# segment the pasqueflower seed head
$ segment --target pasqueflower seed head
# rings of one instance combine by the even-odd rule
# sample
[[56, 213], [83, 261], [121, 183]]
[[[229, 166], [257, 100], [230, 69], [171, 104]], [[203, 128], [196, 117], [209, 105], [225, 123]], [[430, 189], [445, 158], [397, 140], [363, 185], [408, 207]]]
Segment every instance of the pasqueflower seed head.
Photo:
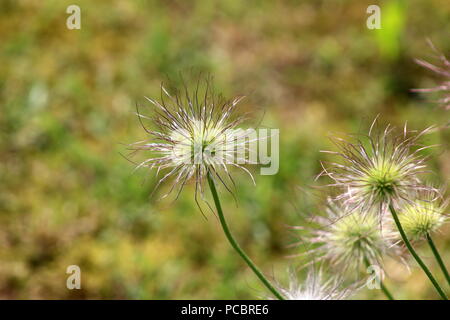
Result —
[[334, 180], [333, 186], [339, 188], [339, 194], [335, 199], [344, 201], [344, 205], [351, 210], [358, 210], [361, 214], [372, 213], [384, 214], [389, 205], [397, 206], [401, 203], [410, 201], [411, 195], [418, 190], [427, 189], [419, 180], [419, 175], [425, 171], [425, 157], [420, 156], [420, 151], [432, 146], [418, 147], [418, 139], [432, 128], [429, 128], [419, 133], [409, 132], [405, 127], [402, 133], [396, 133], [395, 128], [388, 126], [380, 133], [374, 134], [372, 130], [376, 120], [369, 131], [369, 135], [364, 138], [357, 139], [355, 144], [342, 139], [334, 138], [334, 142], [339, 149], [339, 152], [328, 152], [337, 155], [343, 159], [343, 163], [331, 163], [330, 168], [325, 168], [321, 174], [327, 175]]
[[326, 211], [326, 216], [315, 216], [315, 220], [319, 223], [319, 227], [312, 230], [312, 235], [309, 240], [313, 244], [317, 246], [307, 252], [313, 254], [322, 260], [326, 260], [333, 266], [351, 272], [357, 271], [361, 266], [377, 264], [381, 266], [383, 257], [387, 254], [397, 254], [397, 247], [394, 242], [395, 235], [390, 228], [390, 224], [384, 223], [380, 229], [380, 223], [375, 214], [362, 214], [356, 210], [350, 211], [341, 203], [329, 199]]
[[344, 300], [351, 296], [356, 290], [352, 288], [342, 288], [342, 280], [338, 277], [325, 279], [322, 270], [318, 270], [311, 268], [308, 272], [304, 282], [300, 282], [296, 275], [292, 271], [290, 274], [289, 288], [284, 288], [279, 286], [279, 290], [286, 300]]
[[[177, 197], [187, 182], [191, 180], [195, 181], [195, 198], [197, 202], [197, 193], [203, 194], [203, 186], [206, 175], [210, 173], [213, 179], [218, 180], [229, 190], [227, 184], [234, 182], [227, 167], [232, 166], [240, 168], [250, 175], [253, 181], [253, 176], [242, 164], [255, 163], [248, 154], [253, 151], [249, 147], [250, 141], [246, 137], [246, 130], [237, 128], [244, 118], [234, 115], [234, 111], [242, 96], [230, 100], [226, 100], [214, 93], [211, 82], [211, 78], [207, 77], [204, 81], [199, 80], [195, 88], [191, 91], [186, 84], [183, 90], [175, 90], [172, 94], [161, 85], [161, 97], [159, 101], [145, 97], [156, 109], [153, 116], [149, 117], [137, 112], [141, 124], [150, 136], [150, 140], [140, 141], [129, 146], [133, 154], [137, 152], [145, 152], [150, 156], [138, 164], [137, 168], [144, 167], [157, 170], [157, 174], [166, 171], [157, 183], [155, 189], [165, 180], [173, 178], [173, 185], [165, 197], [177, 188]], [[157, 128], [154, 130], [148, 129], [143, 123], [148, 119]]]
[[434, 232], [445, 223], [449, 219], [445, 213], [447, 203], [442, 200], [441, 196], [431, 192], [423, 192], [421, 196], [420, 196], [414, 201], [405, 205], [399, 212], [399, 219], [407, 236], [412, 240], [418, 240], [426, 238], [427, 234]]

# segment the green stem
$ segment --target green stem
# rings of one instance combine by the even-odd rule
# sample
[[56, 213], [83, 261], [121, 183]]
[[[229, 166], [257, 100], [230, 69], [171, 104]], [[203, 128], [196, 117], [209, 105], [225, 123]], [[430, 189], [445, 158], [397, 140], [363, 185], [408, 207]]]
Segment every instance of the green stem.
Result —
[[269, 290], [280, 300], [284, 300], [283, 296], [275, 289], [262, 273], [255, 265], [252, 261], [241, 248], [235, 240], [232, 235], [229, 229], [224, 216], [218, 196], [215, 185], [210, 173], [208, 171], [207, 178], [212, 195], [217, 209], [220, 222], [224, 232], [227, 238], [231, 245], [253, 271], [256, 275]]
[[433, 241], [429, 233], [427, 233], [426, 237], [429, 245], [445, 277], [449, 285], [450, 285], [450, 276], [444, 263]]
[[[380, 287], [383, 292], [388, 299], [391, 300], [395, 300], [392, 295], [389, 291], [384, 285], [382, 280], [380, 278]], [[364, 257], [364, 261], [366, 265], [366, 267], [370, 267], [371, 265], [367, 257], [365, 255]]]
[[409, 251], [412, 255], [416, 261], [423, 270], [437, 291], [443, 300], [448, 300], [446, 296], [430, 271], [421, 259], [413, 248], [408, 239], [399, 220], [398, 216], [395, 210], [392, 205], [389, 205], [389, 208], [401, 237]]
[[385, 286], [383, 282], [381, 280], [380, 282], [380, 286], [383, 292], [389, 300], [395, 300], [391, 293], [389, 291]]

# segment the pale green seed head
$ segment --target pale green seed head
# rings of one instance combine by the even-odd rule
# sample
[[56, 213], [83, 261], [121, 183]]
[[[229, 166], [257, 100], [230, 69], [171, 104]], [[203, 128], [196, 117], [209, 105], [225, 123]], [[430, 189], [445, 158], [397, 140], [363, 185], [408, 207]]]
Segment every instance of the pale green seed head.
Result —
[[[234, 183], [228, 168], [232, 167], [239, 168], [246, 172], [254, 182], [251, 172], [246, 169], [244, 165], [256, 163], [254, 157], [250, 158], [250, 137], [254, 145], [258, 143], [258, 136], [250, 136], [247, 130], [238, 128], [243, 118], [235, 114], [236, 106], [243, 97], [239, 96], [228, 101], [220, 95], [215, 93], [211, 75], [200, 79], [193, 85], [182, 80], [182, 89], [173, 88], [170, 93], [161, 85], [161, 97], [160, 101], [145, 97], [156, 108], [149, 117], [137, 112], [141, 125], [150, 137], [130, 145], [131, 155], [138, 153], [144, 153], [145, 158], [137, 164], [136, 169], [143, 168], [155, 169], [159, 180], [155, 186], [156, 190], [165, 180], [173, 180], [172, 186], [164, 197], [176, 190], [176, 198], [185, 185], [192, 181], [195, 183], [195, 200], [198, 205], [197, 195], [204, 192], [204, 183], [208, 175], [230, 191], [227, 182]], [[144, 123], [148, 120], [153, 121], [153, 126], [147, 127]]]
[[420, 176], [426, 167], [425, 157], [421, 156], [418, 139], [431, 129], [427, 129], [419, 133], [406, 130], [406, 125], [401, 133], [389, 125], [382, 131], [372, 130], [376, 124], [376, 119], [371, 127], [368, 136], [360, 138], [354, 143], [338, 138], [334, 140], [339, 149], [338, 155], [345, 161], [341, 163], [332, 163], [331, 168], [324, 169], [324, 173], [334, 180], [332, 186], [340, 188], [341, 193], [334, 199], [343, 201], [350, 210], [358, 210], [364, 212], [377, 210], [381, 225], [381, 220], [390, 205], [398, 208], [414, 194], [419, 189], [423, 190], [427, 188], [420, 180]]
[[386, 200], [391, 196], [395, 194], [395, 190], [401, 183], [403, 177], [402, 172], [397, 164], [387, 161], [383, 160], [375, 162], [374, 166], [369, 169], [366, 173], [361, 182], [368, 192], [373, 195], [380, 200]]
[[418, 239], [426, 237], [427, 234], [432, 232], [439, 228], [446, 220], [443, 207], [436, 206], [432, 201], [417, 200], [413, 203], [407, 204], [401, 212], [400, 211], [399, 219], [405, 232], [410, 239]]
[[355, 276], [366, 264], [382, 266], [383, 256], [397, 253], [397, 247], [393, 241], [395, 236], [392, 231], [391, 226], [386, 219], [380, 219], [379, 212], [374, 210], [365, 212], [358, 210], [354, 210], [350, 211], [344, 204], [329, 199], [326, 211], [327, 215], [317, 220], [320, 225], [320, 227], [312, 231], [311, 243], [320, 245], [311, 249], [310, 253], [317, 254], [320, 259], [326, 260], [331, 265], [340, 269], [345, 272], [352, 272]]
[[[192, 120], [192, 127], [190, 130], [184, 129], [174, 130], [170, 136], [174, 142], [173, 149], [172, 160], [176, 166], [183, 163], [188, 164], [202, 164], [206, 162], [213, 162], [216, 151], [228, 151], [226, 132], [224, 132], [223, 128], [212, 123], [205, 124], [205, 121], [196, 120]], [[221, 150], [216, 150], [220, 146]]]
[[381, 234], [377, 219], [372, 215], [364, 216], [356, 212], [342, 217], [333, 224], [329, 236], [329, 244], [333, 247], [335, 255], [345, 257], [353, 257], [360, 261], [365, 255], [366, 256], [374, 257], [384, 245], [384, 241]]

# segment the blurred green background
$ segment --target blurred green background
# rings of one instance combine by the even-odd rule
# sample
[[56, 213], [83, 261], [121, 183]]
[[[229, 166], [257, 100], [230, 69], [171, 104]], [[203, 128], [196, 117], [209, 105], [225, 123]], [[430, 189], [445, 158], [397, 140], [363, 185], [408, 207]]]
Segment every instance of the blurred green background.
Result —
[[[333, 132], [365, 132], [376, 114], [380, 114], [380, 122], [402, 125], [406, 120], [414, 130], [445, 122], [450, 116], [424, 96], [410, 93], [408, 89], [435, 85], [434, 75], [415, 64], [413, 58], [431, 58], [432, 52], [424, 40], [429, 36], [440, 50], [450, 53], [450, 2], [446, 0], [370, 1], [366, 0], [252, 1], [86, 1], [32, 1], [0, 0], [0, 298], [225, 299], [246, 299], [263, 297], [266, 293], [256, 278], [230, 248], [213, 214], [206, 222], [194, 204], [192, 186], [187, 186], [177, 202], [159, 201], [149, 196], [157, 180], [145, 170], [132, 174], [133, 166], [122, 157], [126, 144], [147, 138], [134, 113], [136, 103], [145, 104], [142, 96], [159, 97], [160, 82], [185, 70], [207, 71], [214, 75], [217, 89], [228, 97], [245, 93], [248, 97], [241, 105], [242, 112], [250, 112], [265, 127], [280, 128], [281, 161], [279, 174], [261, 177], [255, 167], [256, 188], [244, 173], [236, 172], [238, 206], [224, 193], [223, 205], [236, 238], [264, 271], [283, 283], [288, 265], [298, 265], [298, 260], [285, 258], [299, 251], [286, 246], [296, 239], [285, 225], [303, 225], [300, 213], [316, 201], [305, 192], [312, 185], [327, 184], [327, 179], [313, 180], [320, 171], [320, 161], [330, 157], [318, 151], [333, 148], [326, 136]], [[436, 298], [435, 292], [420, 270], [413, 268], [411, 274], [399, 263], [388, 260], [388, 285], [398, 298]], [[426, 143], [440, 143], [441, 147], [431, 152], [432, 181], [447, 184], [450, 176], [449, 130], [427, 136]], [[380, 4], [383, 30], [368, 30], [366, 8], [372, 4]], [[68, 290], [66, 268], [70, 265], [81, 266], [82, 290]], [[81, 7], [81, 30], [68, 30], [66, 9], [71, 3]], [[446, 261], [450, 262], [450, 231], [448, 227], [435, 239]], [[378, 289], [359, 291], [358, 298], [384, 298]]]

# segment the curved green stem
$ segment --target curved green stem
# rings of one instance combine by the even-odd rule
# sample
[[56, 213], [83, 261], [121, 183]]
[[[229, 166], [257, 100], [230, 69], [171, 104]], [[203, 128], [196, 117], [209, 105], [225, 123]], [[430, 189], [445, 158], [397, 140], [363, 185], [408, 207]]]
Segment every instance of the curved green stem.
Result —
[[450, 285], [450, 276], [446, 267], [431, 237], [429, 233], [427, 233], [426, 237], [429, 245], [445, 277], [449, 285]]
[[443, 300], [448, 300], [445, 294], [430, 271], [418, 255], [410, 243], [406, 235], [400, 222], [397, 214], [395, 210], [392, 205], [389, 205], [389, 208], [394, 220], [398, 230], [407, 248], [416, 261], [423, 270], [437, 291]]
[[388, 289], [387, 289], [382, 281], [380, 281], [380, 286], [383, 292], [389, 300], [395, 300], [394, 298]]
[[283, 296], [278, 292], [255, 265], [252, 261], [241, 248], [235, 240], [232, 235], [229, 229], [222, 210], [215, 185], [210, 173], [208, 171], [207, 178], [208, 182], [217, 210], [220, 222], [224, 232], [227, 238], [231, 245], [235, 250], [247, 264], [266, 287], [271, 291], [274, 296], [280, 300], [284, 300]]
[[[379, 282], [381, 290], [382, 290], [386, 297], [390, 300], [395, 300], [390, 292], [385, 286], [382, 280], [380, 278], [380, 282]], [[370, 263], [366, 256], [364, 256], [364, 261], [366, 265], [366, 267], [370, 267], [371, 264]]]

